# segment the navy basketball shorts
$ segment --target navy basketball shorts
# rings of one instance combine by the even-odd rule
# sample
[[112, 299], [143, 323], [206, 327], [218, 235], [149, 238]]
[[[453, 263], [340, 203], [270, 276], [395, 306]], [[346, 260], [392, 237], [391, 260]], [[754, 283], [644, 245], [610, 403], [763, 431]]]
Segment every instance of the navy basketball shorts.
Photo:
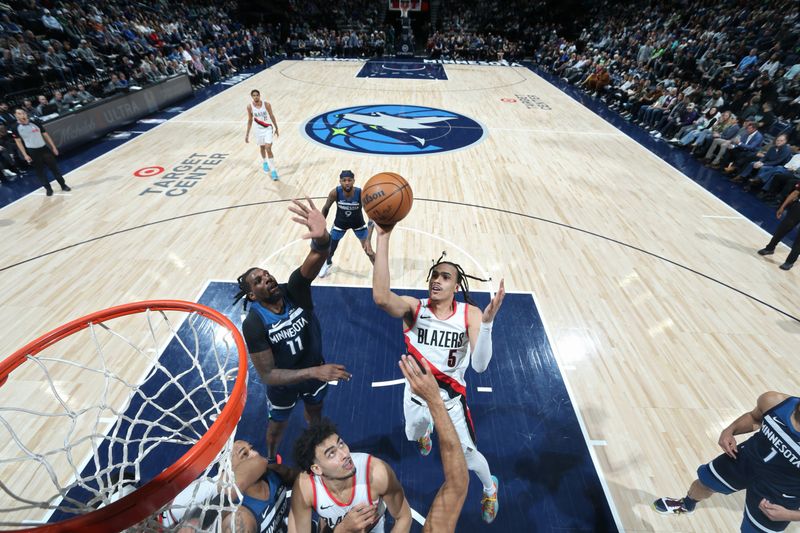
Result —
[[287, 386], [267, 386], [267, 395], [269, 411], [269, 419], [277, 422], [286, 421], [289, 417], [299, 398], [307, 405], [317, 405], [322, 402], [327, 392], [328, 384], [329, 383], [317, 380], [309, 380], [295, 385]]
[[[331, 239], [337, 241], [342, 239], [345, 235], [348, 229], [344, 229], [344, 230], [333, 227], [330, 231]], [[360, 241], [364, 241], [368, 236], [368, 228], [364, 227], [359, 229], [352, 229], [356, 236]]]
[[697, 471], [698, 478], [702, 484], [715, 492], [727, 495], [746, 489], [744, 514], [740, 532], [747, 533], [781, 532], [785, 530], [790, 522], [778, 522], [770, 520], [759, 508], [760, 501], [764, 498], [771, 502], [793, 510], [800, 508], [800, 495], [787, 495], [770, 487], [768, 479], [763, 479], [763, 468], [759, 468], [761, 460], [743, 452], [743, 443], [738, 446], [737, 460], [732, 458], [725, 454], [720, 455], [709, 463], [700, 466]]

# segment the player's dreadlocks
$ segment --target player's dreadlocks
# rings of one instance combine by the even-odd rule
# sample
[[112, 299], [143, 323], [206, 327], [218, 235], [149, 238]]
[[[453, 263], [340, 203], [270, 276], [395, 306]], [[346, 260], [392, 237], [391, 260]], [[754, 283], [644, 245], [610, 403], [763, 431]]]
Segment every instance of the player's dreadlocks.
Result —
[[462, 267], [458, 264], [448, 261], [443, 260], [446, 256], [446, 251], [443, 251], [441, 255], [429, 269], [426, 279], [426, 283], [429, 281], [435, 267], [441, 264], [447, 264], [452, 266], [456, 270], [457, 276], [456, 282], [458, 287], [460, 288], [466, 303], [477, 306], [477, 304], [470, 298], [469, 290], [468, 279], [484, 282], [490, 281], [490, 279], [484, 279], [474, 276], [465, 273]]
[[250, 284], [247, 282], [247, 278], [251, 272], [257, 269], [257, 267], [252, 267], [242, 274], [237, 279], [239, 290], [234, 298], [233, 305], [235, 305], [238, 301], [244, 297], [243, 308], [246, 312], [247, 309], [248, 299], [246, 296], [251, 290]]

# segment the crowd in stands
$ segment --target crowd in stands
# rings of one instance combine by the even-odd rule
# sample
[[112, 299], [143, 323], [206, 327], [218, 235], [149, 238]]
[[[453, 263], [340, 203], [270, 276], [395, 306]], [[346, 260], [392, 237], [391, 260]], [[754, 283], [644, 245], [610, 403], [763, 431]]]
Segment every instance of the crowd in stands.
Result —
[[[64, 112], [95, 99], [134, 89], [183, 72], [188, 74], [196, 86], [214, 82], [242, 68], [262, 62], [274, 45], [269, 31], [243, 27], [229, 17], [234, 5], [196, 5], [164, 0], [150, 4], [133, 4], [116, 0], [101, 3], [58, 1], [45, 8], [34, 0], [23, 0], [0, 5], [0, 91], [16, 103], [37, 110], [35, 116]], [[32, 106], [25, 103], [24, 98], [30, 99]]]
[[389, 28], [388, 33], [382, 30], [335, 30], [324, 28], [312, 30], [308, 24], [290, 26], [290, 34], [284, 45], [284, 50], [289, 58], [298, 59], [304, 57], [327, 57], [350, 58], [387, 56], [392, 55], [394, 36], [394, 30]]
[[177, 74], [186, 73], [195, 87], [219, 81], [243, 68], [262, 63], [274, 52], [276, 32], [272, 27], [246, 28], [231, 18], [236, 3], [209, 5], [194, 4], [171, 0], [157, 0], [150, 3], [130, 3], [118, 0], [93, 3], [82, 0], [38, 2], [34, 0], [20, 0], [0, 4], [0, 92], [4, 101], [0, 105], [0, 182], [12, 179], [26, 166], [8, 133], [15, 122], [14, 109], [19, 106], [33, 119], [46, 120], [69, 112], [103, 98], [138, 89]]
[[595, 22], [572, 41], [551, 32], [535, 51], [535, 59], [539, 66], [602, 100], [629, 120], [647, 130], [653, 138], [669, 143], [677, 149], [689, 150], [710, 167], [724, 170], [734, 181], [777, 205], [800, 179], [800, 6], [791, 2], [743, 3], [688, 1], [677, 7], [667, 3], [649, 2], [611, 6], [605, 5], [590, 17]]

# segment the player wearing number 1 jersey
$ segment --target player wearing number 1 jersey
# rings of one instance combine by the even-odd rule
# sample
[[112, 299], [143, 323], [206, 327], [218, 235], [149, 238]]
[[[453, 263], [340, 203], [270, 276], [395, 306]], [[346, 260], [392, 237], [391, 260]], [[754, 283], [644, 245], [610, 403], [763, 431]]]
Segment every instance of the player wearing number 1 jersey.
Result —
[[239, 291], [234, 301], [245, 297], [245, 309], [250, 302], [250, 309], [241, 327], [251, 360], [267, 388], [269, 407], [269, 421], [266, 435], [268, 458], [273, 463], [277, 458], [277, 448], [283, 436], [291, 411], [300, 397], [305, 405], [305, 417], [308, 422], [319, 421], [328, 380], [348, 380], [350, 376], [342, 365], [324, 363], [320, 324], [315, 314], [310, 285], [317, 276], [328, 254], [330, 239], [324, 218], [308, 198], [308, 206], [295, 200], [289, 209], [297, 216], [292, 219], [310, 229], [303, 237], [311, 239], [311, 249], [302, 265], [291, 274], [287, 283], [279, 284], [269, 272], [260, 268], [250, 268], [238, 278]]
[[[745, 508], [741, 529], [742, 533], [780, 532], [785, 530], [791, 521], [800, 521], [800, 426], [800, 398], [776, 392], [766, 392], [759, 397], [755, 408], [739, 417], [721, 433], [718, 443], [724, 452], [709, 463], [700, 466], [697, 471], [698, 477], [691, 485], [686, 496], [682, 498], [661, 497], [653, 503], [655, 509], [662, 514], [684, 514], [693, 512], [697, 503], [716, 492], [727, 495], [745, 489]], [[737, 446], [735, 435], [748, 433], [757, 432]]]
[[[493, 320], [504, 298], [504, 284], [501, 279], [499, 290], [482, 314], [469, 298], [468, 277], [457, 264], [440, 259], [429, 271], [429, 297], [421, 300], [408, 296], [399, 296], [391, 291], [388, 257], [388, 248], [391, 229], [376, 226], [377, 244], [373, 276], [373, 296], [375, 303], [392, 316], [403, 319], [407, 351], [419, 361], [427, 360], [433, 371], [449, 414], [459, 436], [468, 468], [477, 474], [483, 486], [484, 496], [481, 504], [483, 520], [490, 524], [498, 512], [497, 491], [497, 478], [491, 475], [488, 463], [476, 446], [474, 428], [466, 400], [466, 384], [464, 376], [468, 365], [478, 372], [486, 371], [492, 355], [491, 332]], [[416, 441], [423, 456], [431, 452], [432, 417], [425, 401], [413, 394], [407, 382], [404, 393], [405, 432], [408, 439]], [[460, 288], [466, 302], [456, 301], [455, 296]]]

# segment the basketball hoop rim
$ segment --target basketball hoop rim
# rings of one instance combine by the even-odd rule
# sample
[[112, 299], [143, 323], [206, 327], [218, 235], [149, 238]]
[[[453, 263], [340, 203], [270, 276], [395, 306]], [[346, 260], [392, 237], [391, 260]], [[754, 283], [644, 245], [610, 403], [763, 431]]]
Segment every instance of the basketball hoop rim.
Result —
[[245, 404], [248, 360], [248, 354], [243, 338], [234, 324], [222, 313], [201, 304], [178, 300], [149, 300], [116, 306], [75, 319], [43, 335], [16, 351], [0, 363], [0, 388], [14, 370], [23, 364], [29, 355], [36, 355], [46, 348], [94, 323], [98, 323], [146, 311], [180, 311], [197, 313], [230, 330], [239, 354], [237, 379], [225, 406], [217, 418], [201, 439], [172, 465], [136, 491], [101, 509], [56, 523], [29, 528], [13, 530], [17, 532], [96, 532], [119, 531], [142, 521], [163, 507], [202, 473], [220, 451], [238, 423]]

